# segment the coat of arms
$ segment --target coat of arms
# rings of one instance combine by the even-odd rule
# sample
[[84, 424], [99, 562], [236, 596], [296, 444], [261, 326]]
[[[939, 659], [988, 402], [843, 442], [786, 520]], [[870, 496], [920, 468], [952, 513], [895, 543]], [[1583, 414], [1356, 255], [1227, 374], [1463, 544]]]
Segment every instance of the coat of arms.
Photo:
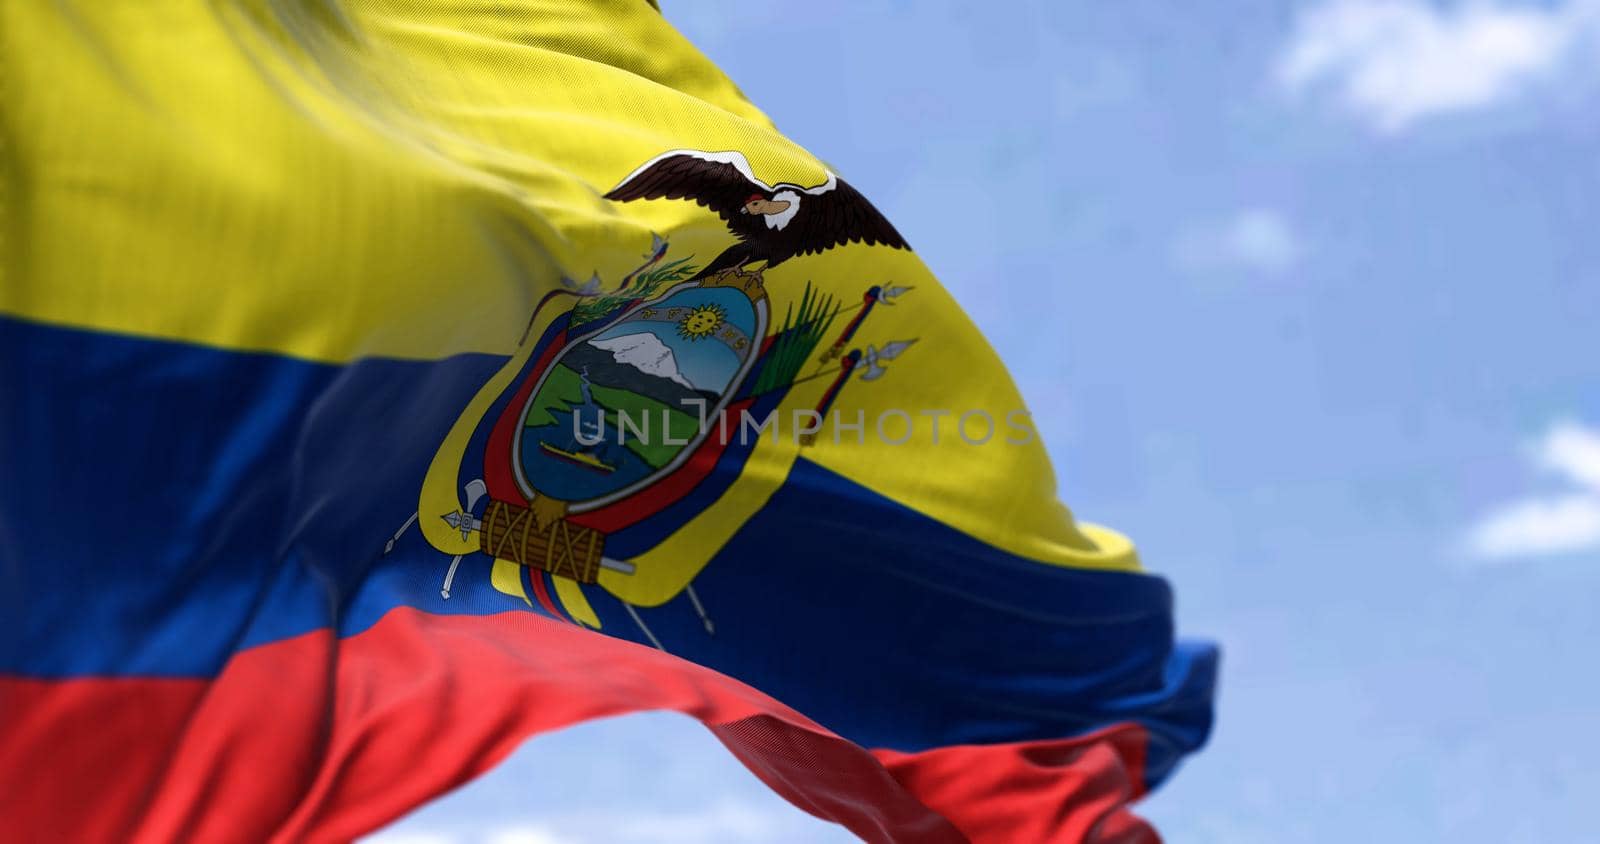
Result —
[[811, 442], [809, 431], [789, 443], [763, 435], [766, 421], [799, 384], [818, 384], [808, 418], [821, 420], [850, 379], [876, 380], [913, 339], [852, 347], [856, 334], [876, 305], [890, 305], [910, 288], [865, 283], [856, 301], [840, 301], [807, 285], [780, 317], [772, 312], [762, 272], [788, 258], [854, 241], [906, 248], [898, 234], [862, 196], [832, 174], [816, 188], [756, 181], [741, 153], [674, 151], [645, 163], [606, 196], [611, 200], [688, 199], [710, 208], [726, 221], [737, 242], [701, 267], [689, 256], [672, 258], [670, 244], [658, 236], [640, 264], [610, 287], [597, 276], [582, 283], [569, 279], [537, 305], [516, 355], [480, 389], [442, 445], [424, 482], [418, 510], [390, 541], [389, 549], [415, 524], [435, 549], [450, 556], [439, 594], [449, 600], [463, 558], [479, 553], [494, 561], [491, 578], [496, 588], [559, 616], [600, 627], [590, 601], [598, 590], [618, 600], [650, 643], [661, 645], [635, 609], [685, 597], [711, 635], [716, 627], [693, 587], [694, 577], [720, 547], [695, 546], [693, 555], [651, 559], [651, 552], [726, 496], [760, 494], [735, 489], [758, 448], [789, 449], [788, 459]]

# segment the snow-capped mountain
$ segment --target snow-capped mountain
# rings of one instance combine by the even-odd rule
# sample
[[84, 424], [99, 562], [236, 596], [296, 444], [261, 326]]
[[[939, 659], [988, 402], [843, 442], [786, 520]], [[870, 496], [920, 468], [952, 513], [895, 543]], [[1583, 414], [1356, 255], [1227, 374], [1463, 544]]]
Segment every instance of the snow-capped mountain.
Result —
[[615, 362], [631, 366], [646, 374], [670, 380], [690, 390], [698, 389], [679, 372], [674, 354], [655, 334], [645, 332], [604, 339], [591, 340], [589, 344], [599, 349], [610, 352]]

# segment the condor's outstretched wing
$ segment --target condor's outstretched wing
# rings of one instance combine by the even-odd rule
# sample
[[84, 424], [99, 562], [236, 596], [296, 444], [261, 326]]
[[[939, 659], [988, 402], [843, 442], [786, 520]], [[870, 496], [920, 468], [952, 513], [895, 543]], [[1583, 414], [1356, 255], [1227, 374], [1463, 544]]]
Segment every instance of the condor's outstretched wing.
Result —
[[795, 234], [795, 254], [819, 253], [830, 248], [852, 242], [887, 245], [894, 248], [909, 249], [908, 244], [893, 226], [864, 196], [843, 180], [833, 177], [833, 189], [805, 196], [793, 225], [799, 229]]
[[728, 225], [729, 229], [742, 240], [761, 231], [764, 226], [760, 216], [740, 213], [745, 202], [754, 192], [769, 195], [774, 189], [754, 178], [745, 156], [736, 152], [672, 151], [657, 157], [641, 166], [604, 196], [610, 200], [623, 202], [641, 199], [689, 199], [716, 212]]

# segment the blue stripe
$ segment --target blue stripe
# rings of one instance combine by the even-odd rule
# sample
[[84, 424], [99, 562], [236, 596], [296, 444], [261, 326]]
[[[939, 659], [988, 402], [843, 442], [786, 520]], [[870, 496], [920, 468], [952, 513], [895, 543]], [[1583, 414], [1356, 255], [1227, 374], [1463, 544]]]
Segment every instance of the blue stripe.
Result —
[[86, 675], [211, 676], [236, 649], [330, 626], [411, 506], [433, 449], [463, 406], [504, 359], [467, 355], [435, 363], [366, 360], [347, 367], [56, 328], [0, 318], [0, 620], [0, 672], [39, 677]]
[[[687, 597], [638, 613], [667, 649], [768, 691], [831, 729], [867, 746], [914, 750], [956, 743], [981, 743], [1073, 735], [1124, 720], [1140, 721], [1152, 732], [1147, 778], [1153, 782], [1168, 774], [1180, 756], [1203, 743], [1210, 727], [1217, 652], [1207, 644], [1173, 646], [1170, 590], [1163, 579], [1145, 575], [1057, 568], [1014, 557], [905, 507], [801, 458], [783, 486], [693, 583], [716, 629], [708, 636]], [[620, 603], [595, 589], [587, 591], [608, 633], [642, 639]]]
[[[349, 636], [402, 604], [437, 613], [482, 614], [529, 609], [488, 586], [490, 561], [478, 554], [463, 558], [448, 602], [438, 594], [450, 558], [431, 550], [414, 529], [386, 556], [383, 544], [411, 513], [427, 463], [459, 412], [505, 358], [469, 355], [436, 362], [366, 360], [342, 367], [0, 320], [0, 638], [0, 672], [29, 676], [211, 676], [239, 649], [330, 626]], [[1208, 646], [1173, 646], [1170, 591], [1159, 577], [1053, 568], [1006, 554], [802, 459], [774, 497], [709, 564], [693, 585], [716, 626], [709, 636], [686, 596], [638, 612], [667, 649], [751, 683], [861, 744], [909, 751], [948, 744], [1058, 737], [1134, 719], [1152, 730], [1150, 777], [1157, 780], [1208, 731], [1216, 654]], [[652, 543], [716, 494], [738, 466], [722, 466], [685, 501], [614, 537], [613, 547], [636, 549]], [[620, 603], [597, 588], [584, 587], [609, 634], [647, 641]]]

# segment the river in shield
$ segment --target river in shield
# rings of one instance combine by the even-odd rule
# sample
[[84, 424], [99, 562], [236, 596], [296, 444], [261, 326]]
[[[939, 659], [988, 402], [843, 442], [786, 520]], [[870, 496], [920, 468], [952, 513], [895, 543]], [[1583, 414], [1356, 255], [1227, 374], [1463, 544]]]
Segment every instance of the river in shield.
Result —
[[[596, 429], [596, 420], [601, 414], [597, 407], [554, 411], [554, 424], [524, 427], [522, 435], [520, 459], [524, 475], [534, 489], [565, 501], [581, 501], [597, 498], [627, 487], [651, 474], [655, 469], [621, 438], [614, 414], [607, 413], [601, 427]], [[587, 446], [575, 436], [573, 416], [581, 410], [579, 420], [584, 427], [584, 439], [592, 442], [598, 430], [600, 441]], [[635, 439], [630, 431], [630, 442]]]

